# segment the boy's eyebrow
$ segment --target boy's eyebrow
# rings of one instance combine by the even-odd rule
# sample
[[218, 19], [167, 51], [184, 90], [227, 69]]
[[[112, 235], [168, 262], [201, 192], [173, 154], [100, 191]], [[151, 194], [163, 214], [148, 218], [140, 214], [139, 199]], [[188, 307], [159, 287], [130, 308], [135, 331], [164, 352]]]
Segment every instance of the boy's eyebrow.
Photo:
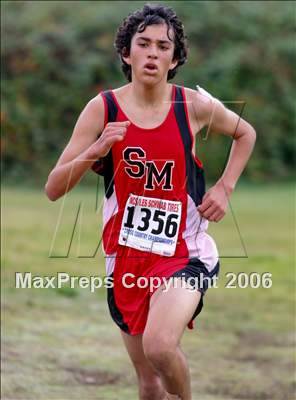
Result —
[[[150, 38], [142, 36], [140, 36], [136, 39], [139, 40], [149, 41], [150, 43], [151, 39]], [[164, 44], [171, 44], [172, 42], [168, 40], [157, 40], [157, 42]]]

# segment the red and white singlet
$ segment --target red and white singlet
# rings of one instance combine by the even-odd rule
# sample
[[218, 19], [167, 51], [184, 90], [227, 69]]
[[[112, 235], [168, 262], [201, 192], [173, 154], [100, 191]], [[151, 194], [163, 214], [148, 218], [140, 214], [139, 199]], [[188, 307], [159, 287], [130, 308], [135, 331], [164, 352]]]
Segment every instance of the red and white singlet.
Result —
[[[124, 139], [120, 142], [116, 142], [105, 159], [94, 164], [92, 169], [104, 176], [105, 192], [103, 216], [103, 246], [106, 258], [106, 274], [113, 277], [114, 286], [108, 290], [108, 304], [113, 319], [121, 329], [132, 335], [143, 333], [148, 315], [150, 297], [153, 293], [150, 287], [138, 287], [138, 277], [151, 278], [155, 277], [166, 278], [174, 276], [200, 276], [202, 271], [204, 276], [214, 277], [219, 271], [218, 252], [214, 241], [206, 232], [209, 222], [202, 218], [197, 210], [205, 191], [204, 173], [202, 164], [193, 152], [193, 136], [190, 128], [184, 88], [176, 85], [172, 85], [172, 101], [170, 109], [165, 119], [157, 128], [145, 129], [137, 126], [131, 122]], [[104, 91], [102, 95], [105, 106], [105, 123], [113, 121], [124, 121], [129, 120], [119, 105], [113, 91]], [[200, 312], [203, 304], [202, 300], [192, 319]], [[206, 289], [200, 291], [204, 294]]]

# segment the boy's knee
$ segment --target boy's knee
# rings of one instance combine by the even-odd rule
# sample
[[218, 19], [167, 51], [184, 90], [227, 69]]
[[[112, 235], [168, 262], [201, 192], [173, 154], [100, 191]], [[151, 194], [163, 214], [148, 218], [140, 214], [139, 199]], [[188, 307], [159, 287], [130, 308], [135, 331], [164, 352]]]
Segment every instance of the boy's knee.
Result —
[[165, 400], [166, 396], [166, 393], [158, 376], [154, 376], [156, 377], [151, 377], [147, 379], [148, 378], [142, 377], [140, 378], [139, 383], [140, 399], [143, 400]]
[[176, 351], [177, 347], [176, 343], [168, 337], [162, 336], [155, 336], [153, 337], [148, 334], [143, 336], [143, 347], [146, 358], [150, 361], [157, 370], [167, 369], [169, 363], [175, 356]]

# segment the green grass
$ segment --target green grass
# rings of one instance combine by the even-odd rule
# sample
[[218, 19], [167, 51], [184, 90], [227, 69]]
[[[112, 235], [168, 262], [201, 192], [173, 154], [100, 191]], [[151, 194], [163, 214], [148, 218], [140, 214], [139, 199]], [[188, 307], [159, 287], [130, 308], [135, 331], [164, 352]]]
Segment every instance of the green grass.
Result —
[[[76, 188], [66, 197], [62, 213], [63, 199], [53, 203], [49, 202], [43, 193], [43, 189], [37, 190], [9, 187], [3, 189], [2, 286], [2, 395], [3, 399], [44, 400], [78, 399], [93, 400], [137, 400], [136, 377], [121, 340], [120, 333], [108, 314], [105, 289], [101, 288], [92, 293], [87, 289], [15, 289], [15, 272], [31, 271], [33, 275], [51, 276], [62, 271], [74, 275], [104, 275], [104, 261], [101, 248], [95, 252], [100, 236], [101, 218], [100, 206], [95, 212], [95, 192], [81, 186]], [[195, 331], [186, 331], [182, 342], [184, 351], [188, 356], [192, 377], [193, 399], [210, 400], [259, 399], [289, 400], [295, 398], [295, 323], [295, 278], [293, 240], [295, 225], [293, 189], [291, 185], [257, 186], [240, 185], [232, 197], [232, 209], [221, 223], [212, 225], [209, 230], [217, 242], [221, 257], [221, 271], [217, 289], [209, 289], [205, 299], [205, 307], [198, 319]], [[225, 288], [226, 274], [230, 272], [272, 272], [272, 289], [235, 289]], [[83, 206], [68, 258], [69, 245], [80, 200]], [[61, 217], [52, 251], [57, 258], [48, 258], [60, 212]], [[236, 228], [233, 213], [240, 231]]]

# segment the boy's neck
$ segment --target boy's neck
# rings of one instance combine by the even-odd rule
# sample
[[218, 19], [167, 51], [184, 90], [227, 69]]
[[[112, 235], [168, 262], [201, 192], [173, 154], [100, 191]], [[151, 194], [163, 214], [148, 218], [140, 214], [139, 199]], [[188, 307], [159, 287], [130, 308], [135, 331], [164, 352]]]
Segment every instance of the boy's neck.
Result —
[[153, 86], [149, 86], [138, 83], [131, 82], [129, 88], [131, 98], [133, 98], [139, 106], [151, 108], [152, 107], [160, 107], [165, 102], [171, 101], [171, 84], [169, 84], [165, 81]]

